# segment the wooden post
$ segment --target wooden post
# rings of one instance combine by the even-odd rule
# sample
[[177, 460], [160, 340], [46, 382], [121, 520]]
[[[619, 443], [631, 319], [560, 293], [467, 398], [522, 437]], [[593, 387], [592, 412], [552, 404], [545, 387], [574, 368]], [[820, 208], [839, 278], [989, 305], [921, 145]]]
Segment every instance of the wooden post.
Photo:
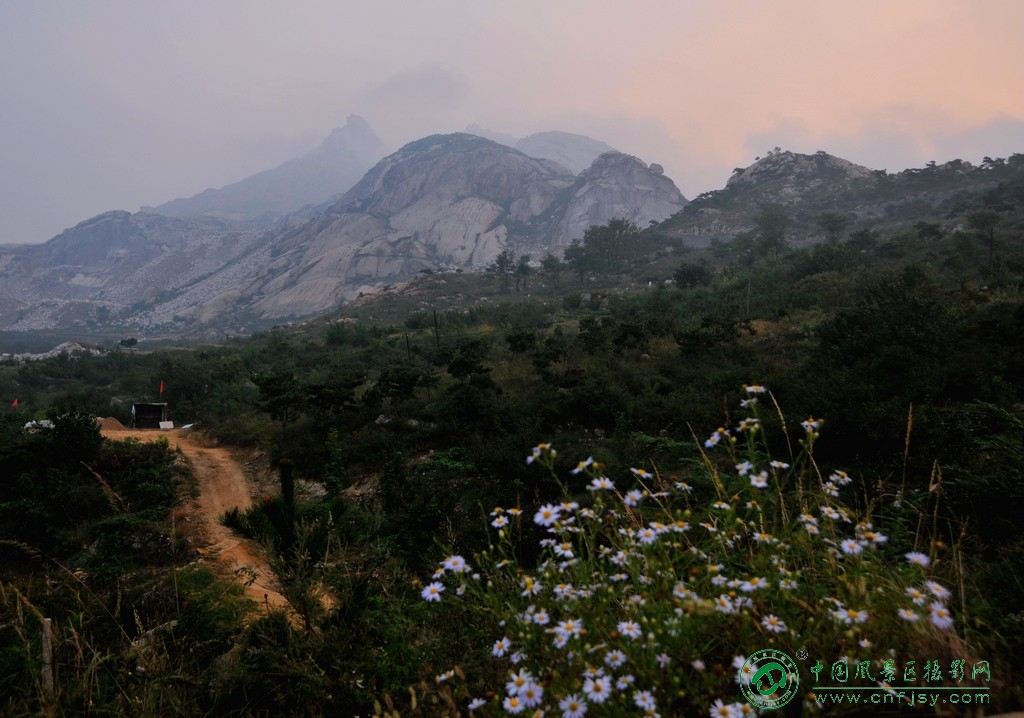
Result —
[[52, 698], [54, 693], [53, 649], [52, 619], [45, 617], [42, 621], [42, 684], [45, 692], [48, 698]]

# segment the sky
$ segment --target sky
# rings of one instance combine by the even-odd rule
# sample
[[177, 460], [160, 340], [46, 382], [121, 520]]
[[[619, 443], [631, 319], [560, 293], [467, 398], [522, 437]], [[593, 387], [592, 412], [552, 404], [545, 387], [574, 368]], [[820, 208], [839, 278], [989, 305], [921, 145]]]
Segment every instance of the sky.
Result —
[[555, 129], [587, 135], [651, 163], [658, 162], [687, 197], [723, 187], [731, 172], [775, 147], [809, 154], [819, 149], [869, 167], [893, 172], [934, 162], [1002, 157], [1024, 150], [1024, 3], [1020, 0], [400, 0], [176, 0], [167, 3], [126, 0], [0, 0], [0, 243], [39, 243], [98, 213], [115, 209], [131, 211], [233, 182], [311, 150], [352, 113], [363, 116], [391, 149], [428, 134], [463, 131], [472, 124], [518, 137]]

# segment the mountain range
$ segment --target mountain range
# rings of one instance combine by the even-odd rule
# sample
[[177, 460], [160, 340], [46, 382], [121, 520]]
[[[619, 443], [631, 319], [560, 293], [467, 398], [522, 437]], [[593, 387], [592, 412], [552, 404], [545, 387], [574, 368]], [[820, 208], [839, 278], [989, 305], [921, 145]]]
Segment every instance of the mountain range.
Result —
[[407, 280], [426, 270], [484, 270], [506, 248], [537, 263], [548, 251], [558, 255], [590, 227], [623, 217], [655, 235], [697, 246], [753, 229], [757, 212], [771, 204], [784, 206], [791, 219], [790, 237], [814, 240], [822, 213], [837, 213], [856, 223], [878, 223], [912, 217], [935, 216], [961, 192], [985, 189], [1021, 162], [975, 166], [959, 160], [895, 174], [872, 170], [822, 152], [810, 155], [774, 150], [747, 167], [737, 168], [722, 189], [704, 193], [689, 203], [658, 164], [649, 164], [586, 137], [559, 132], [541, 133], [519, 140], [489, 133], [501, 142], [465, 132], [421, 138], [376, 161], [383, 145], [363, 118], [352, 116], [313, 152], [233, 184], [137, 212], [113, 211], [90, 218], [41, 245], [0, 246], [0, 329], [16, 331], [79, 329], [167, 337], [249, 331], [283, 321], [316, 315], [366, 293]]
[[[404, 280], [425, 269], [484, 269], [505, 248], [539, 259], [547, 251], [559, 252], [589, 227], [619, 216], [641, 225], [664, 220], [684, 207], [687, 201], [660, 167], [612, 150], [593, 156], [588, 167], [579, 173], [551, 158], [531, 156], [515, 148], [467, 133], [429, 136], [404, 146], [366, 170], [382, 144], [364, 120], [353, 116], [314, 152], [228, 186], [132, 213], [117, 210], [90, 218], [41, 245], [0, 247], [0, 328], [21, 331], [76, 327], [121, 327], [134, 333], [172, 335], [209, 328], [243, 331], [277, 321], [313, 315], [383, 285]], [[608, 146], [567, 133], [545, 133], [525, 139], [540, 153], [575, 160]]]

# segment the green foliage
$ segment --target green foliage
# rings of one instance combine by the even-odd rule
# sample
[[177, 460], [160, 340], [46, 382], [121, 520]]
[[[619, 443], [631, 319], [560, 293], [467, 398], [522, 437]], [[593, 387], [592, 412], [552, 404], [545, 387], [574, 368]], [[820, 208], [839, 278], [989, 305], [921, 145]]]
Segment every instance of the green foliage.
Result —
[[272, 419], [279, 420], [285, 428], [290, 418], [301, 409], [303, 397], [298, 377], [294, 373], [287, 371], [276, 371], [268, 373], [255, 373], [251, 378], [254, 384], [259, 388], [261, 396], [260, 408], [270, 415]]
[[865, 258], [848, 243], [836, 243], [834, 244], [819, 244], [795, 254], [793, 261], [792, 275], [797, 279], [818, 274], [828, 273], [847, 274], [855, 271], [865, 263]]
[[639, 228], [633, 223], [621, 218], [615, 218], [602, 226], [595, 225], [587, 228], [581, 241], [575, 238], [564, 252], [565, 263], [582, 279], [589, 274], [604, 275], [628, 272], [636, 262], [644, 248]]
[[725, 346], [734, 344], [745, 333], [754, 333], [755, 331], [749, 320], [745, 320], [730, 312], [723, 311], [702, 315], [697, 326], [691, 325], [675, 333], [675, 340], [684, 356], [689, 356], [715, 348], [720, 350]]
[[966, 216], [969, 227], [974, 230], [983, 238], [988, 248], [988, 261], [991, 263], [994, 257], [995, 241], [995, 231], [999, 223], [1001, 218], [998, 212], [988, 208], [984, 209], [979, 209], [969, 212]]
[[[152, 521], [161, 518], [177, 499], [177, 490], [181, 477], [166, 442], [147, 445], [138, 442], [104, 443], [93, 417], [77, 412], [65, 412], [54, 419], [52, 430], [44, 428], [32, 433], [16, 433], [9, 418], [5, 423], [7, 439], [0, 454], [0, 474], [8, 478], [0, 484], [0, 537], [26, 547], [18, 552], [36, 552], [47, 557], [63, 561], [94, 541], [99, 541], [96, 551], [83, 553], [81, 561], [97, 564], [112, 563], [114, 576], [123, 562], [167, 562], [176, 550]], [[125, 550], [139, 544], [139, 551]]]
[[831, 242], [837, 242], [851, 222], [850, 216], [835, 212], [825, 212], [818, 216], [818, 226], [826, 235], [827, 239]]
[[779, 254], [786, 246], [786, 232], [792, 221], [787, 210], [780, 204], [770, 204], [763, 207], [759, 213], [753, 218], [757, 231], [757, 238], [756, 249], [762, 254], [771, 254], [777, 262]]
[[517, 265], [515, 252], [510, 249], [504, 249], [498, 255], [492, 264], [488, 266], [488, 271], [498, 276], [502, 287], [502, 291], [507, 294], [511, 292], [511, 282], [512, 278], [517, 272]]
[[960, 334], [962, 323], [954, 308], [942, 301], [933, 283], [905, 274], [879, 277], [863, 287], [856, 306], [841, 311], [817, 327], [820, 349], [814, 361], [821, 377], [829, 377], [832, 411], [841, 417], [844, 427], [859, 426], [872, 443], [871, 452], [895, 455], [900, 435], [901, 419], [910, 403], [920, 405], [934, 400], [953, 388], [949, 368], [950, 345]]
[[699, 456], [692, 441], [675, 439], [668, 436], [652, 436], [639, 432], [633, 432], [629, 437], [628, 454], [645, 458], [647, 462], [657, 466], [665, 464], [672, 466], [681, 466], [687, 459], [691, 460]]
[[554, 286], [558, 285], [560, 274], [565, 268], [565, 264], [554, 254], [549, 252], [541, 259], [541, 271], [545, 277], [549, 279]]
[[684, 261], [679, 266], [674, 273], [673, 276], [676, 286], [684, 289], [688, 288], [708, 286], [712, 279], [712, 274], [706, 263], [697, 263]]

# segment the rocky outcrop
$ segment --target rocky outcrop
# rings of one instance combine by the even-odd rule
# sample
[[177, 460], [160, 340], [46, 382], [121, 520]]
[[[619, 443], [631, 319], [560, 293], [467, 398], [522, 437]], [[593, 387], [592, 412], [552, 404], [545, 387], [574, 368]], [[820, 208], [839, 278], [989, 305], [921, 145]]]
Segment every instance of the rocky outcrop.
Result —
[[715, 239], [725, 239], [755, 228], [755, 217], [768, 205], [780, 205], [790, 218], [789, 238], [795, 240], [814, 240], [822, 237], [819, 221], [824, 213], [839, 214], [854, 222], [885, 223], [947, 212], [954, 208], [955, 199], [960, 193], [981, 191], [1009, 178], [1024, 165], [1024, 161], [978, 168], [958, 159], [939, 165], [930, 162], [926, 167], [890, 174], [883, 170], [872, 170], [821, 151], [808, 155], [776, 149], [746, 168], [737, 168], [723, 189], [702, 194], [660, 227], [662, 233], [679, 235], [692, 245], [703, 244]]
[[870, 169], [822, 152], [809, 155], [777, 150], [746, 168], [735, 171], [726, 184], [726, 188], [756, 188], [762, 201], [775, 203], [798, 202], [815, 195], [822, 189], [826, 189], [830, 194], [846, 192], [874, 175]]
[[49, 351], [38, 353], [0, 353], [0, 361], [7, 361], [18, 363], [51, 359], [63, 355], [70, 357], [89, 356], [98, 356], [102, 354], [102, 350], [95, 346], [87, 346], [74, 340], [61, 343]]
[[307, 205], [318, 205], [338, 197], [352, 187], [384, 154], [383, 144], [366, 121], [357, 115], [349, 115], [345, 127], [334, 129], [318, 148], [302, 156], [219, 189], [208, 189], [192, 197], [173, 200], [150, 210], [157, 213], [181, 218], [206, 216], [237, 221], [253, 221], [265, 224]]
[[728, 238], [753, 229], [755, 216], [767, 205], [780, 205], [786, 209], [793, 223], [790, 227], [791, 235], [804, 226], [817, 227], [817, 217], [824, 212], [850, 213], [851, 209], [866, 201], [866, 197], [880, 188], [884, 172], [875, 171], [820, 151], [811, 155], [776, 149], [746, 168], [736, 168], [724, 188], [699, 195], [682, 211], [663, 224], [662, 231], [688, 238], [688, 242], [700, 245], [717, 238]]
[[582, 172], [570, 189], [554, 240], [556, 246], [566, 246], [574, 239], [582, 238], [585, 230], [594, 225], [603, 225], [613, 218], [626, 219], [643, 228], [666, 219], [682, 209], [688, 202], [671, 179], [665, 176], [659, 165], [647, 165], [636, 157], [616, 152], [607, 152], [598, 157], [588, 169]]

